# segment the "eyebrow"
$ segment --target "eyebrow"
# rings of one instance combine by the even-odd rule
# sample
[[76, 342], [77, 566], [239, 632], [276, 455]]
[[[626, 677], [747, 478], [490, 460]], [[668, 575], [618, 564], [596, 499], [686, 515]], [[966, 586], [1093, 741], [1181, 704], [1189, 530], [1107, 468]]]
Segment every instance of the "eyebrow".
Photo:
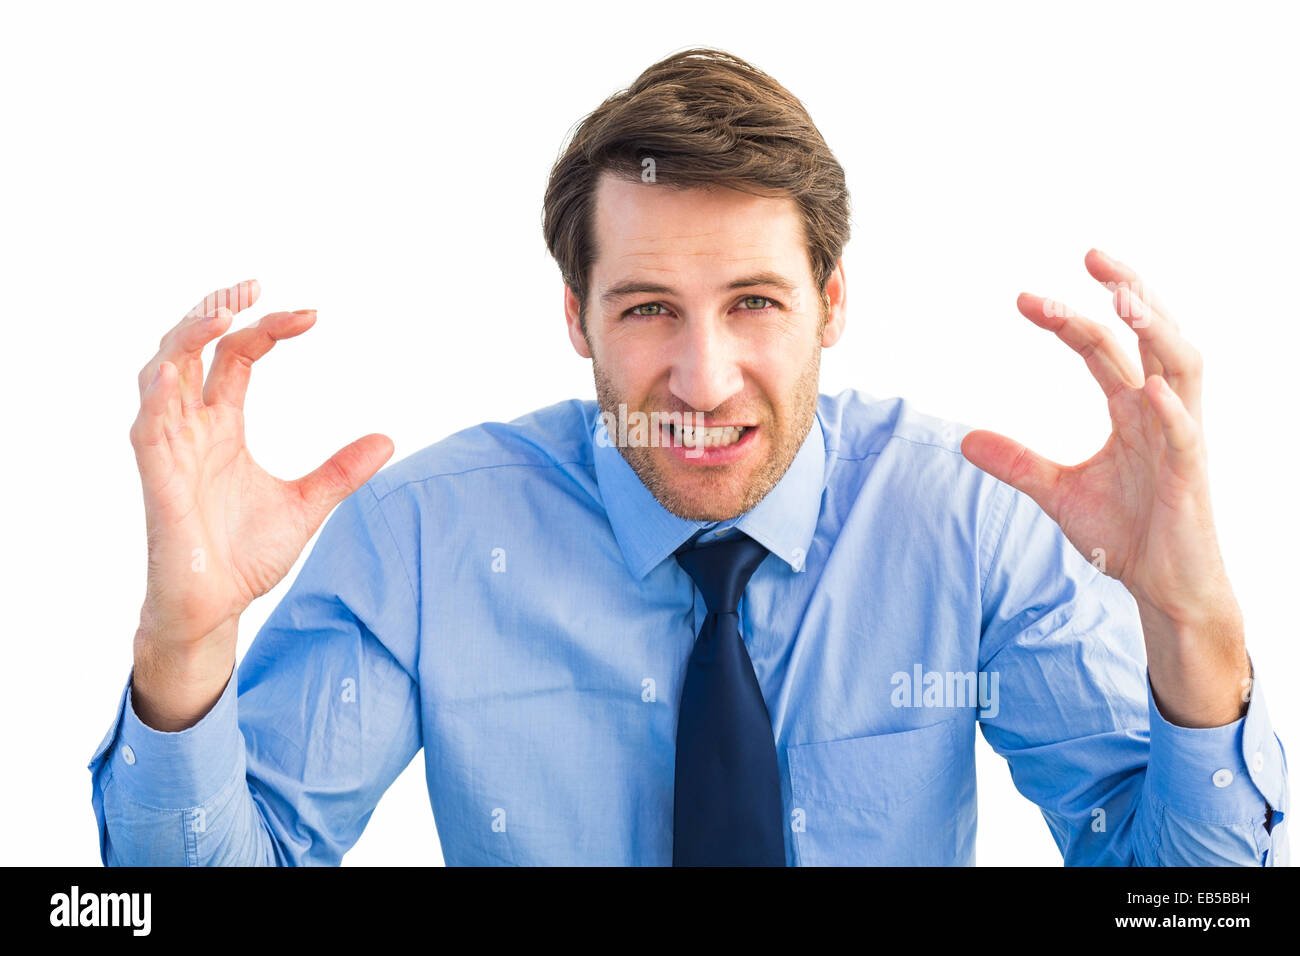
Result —
[[[722, 287], [722, 291], [729, 291], [752, 287], [770, 287], [778, 289], [787, 294], [792, 294], [797, 290], [797, 286], [787, 278], [773, 271], [763, 271], [738, 278]], [[599, 296], [603, 304], [635, 294], [673, 295], [676, 291], [671, 287], [666, 285], [633, 280], [626, 280], [615, 285]]]

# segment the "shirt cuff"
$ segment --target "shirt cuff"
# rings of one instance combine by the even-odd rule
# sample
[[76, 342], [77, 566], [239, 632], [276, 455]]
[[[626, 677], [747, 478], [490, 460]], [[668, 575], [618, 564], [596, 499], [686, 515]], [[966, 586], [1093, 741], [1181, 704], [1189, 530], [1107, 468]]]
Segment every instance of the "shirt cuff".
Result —
[[1284, 815], [1287, 809], [1284, 753], [1267, 714], [1260, 682], [1253, 676], [1246, 714], [1235, 722], [1213, 728], [1190, 728], [1169, 723], [1160, 713], [1153, 696], [1148, 672], [1147, 695], [1150, 718], [1150, 749], [1147, 774], [1155, 796], [1173, 810], [1191, 819], [1218, 824], [1242, 823], [1262, 814], [1261, 801]]
[[117, 718], [92, 757], [91, 768], [111, 748], [109, 756], [114, 783], [129, 798], [139, 804], [158, 809], [184, 809], [199, 806], [212, 798], [242, 766], [244, 743], [237, 720], [237, 681], [234, 667], [222, 694], [215, 704], [198, 722], [182, 731], [163, 732], [143, 724], [134, 711], [131, 698], [132, 668], [120, 703]]

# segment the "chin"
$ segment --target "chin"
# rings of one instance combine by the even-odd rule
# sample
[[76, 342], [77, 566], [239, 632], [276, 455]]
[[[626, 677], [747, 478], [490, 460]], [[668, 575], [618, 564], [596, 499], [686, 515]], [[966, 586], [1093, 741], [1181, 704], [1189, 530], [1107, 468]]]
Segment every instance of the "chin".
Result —
[[749, 510], [746, 506], [746, 495], [741, 491], [729, 488], [724, 491], [703, 487], [691, 482], [675, 482], [665, 475], [662, 487], [664, 494], [656, 496], [668, 511], [687, 520], [708, 521], [721, 521], [735, 518]]
[[738, 507], [732, 507], [720, 508], [715, 502], [707, 505], [703, 504], [697, 506], [684, 504], [680, 505], [678, 510], [668, 509], [678, 516], [689, 520], [704, 521], [724, 521], [737, 517], [745, 511]]

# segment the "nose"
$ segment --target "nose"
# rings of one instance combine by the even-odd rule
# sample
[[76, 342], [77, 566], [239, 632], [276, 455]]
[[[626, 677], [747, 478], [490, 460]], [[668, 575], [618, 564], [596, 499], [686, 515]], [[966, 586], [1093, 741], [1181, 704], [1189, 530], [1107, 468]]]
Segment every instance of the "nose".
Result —
[[674, 350], [668, 387], [675, 397], [695, 412], [709, 412], [719, 408], [730, 398], [743, 390], [744, 382], [736, 342], [718, 323], [707, 319], [697, 320], [692, 318], [683, 323], [671, 346]]

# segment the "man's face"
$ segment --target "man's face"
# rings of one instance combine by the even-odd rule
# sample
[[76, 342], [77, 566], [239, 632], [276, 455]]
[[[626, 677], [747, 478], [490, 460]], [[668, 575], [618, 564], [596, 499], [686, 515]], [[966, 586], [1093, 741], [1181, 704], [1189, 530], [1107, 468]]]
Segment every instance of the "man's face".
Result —
[[817, 400], [820, 349], [834, 344], [842, 331], [846, 299], [842, 263], [826, 285], [830, 309], [824, 312], [814, 284], [799, 209], [790, 197], [767, 198], [725, 188], [679, 190], [660, 184], [621, 180], [605, 173], [597, 187], [595, 221], [596, 257], [589, 274], [584, 336], [576, 296], [566, 287], [566, 313], [571, 341], [580, 355], [592, 359], [599, 407], [617, 422], [621, 403], [627, 413], [691, 413], [686, 421], [719, 428], [690, 431], [668, 426], [646, 443], [619, 449], [642, 482], [669, 512], [691, 520], [725, 520], [750, 511], [784, 475], [812, 424]]

